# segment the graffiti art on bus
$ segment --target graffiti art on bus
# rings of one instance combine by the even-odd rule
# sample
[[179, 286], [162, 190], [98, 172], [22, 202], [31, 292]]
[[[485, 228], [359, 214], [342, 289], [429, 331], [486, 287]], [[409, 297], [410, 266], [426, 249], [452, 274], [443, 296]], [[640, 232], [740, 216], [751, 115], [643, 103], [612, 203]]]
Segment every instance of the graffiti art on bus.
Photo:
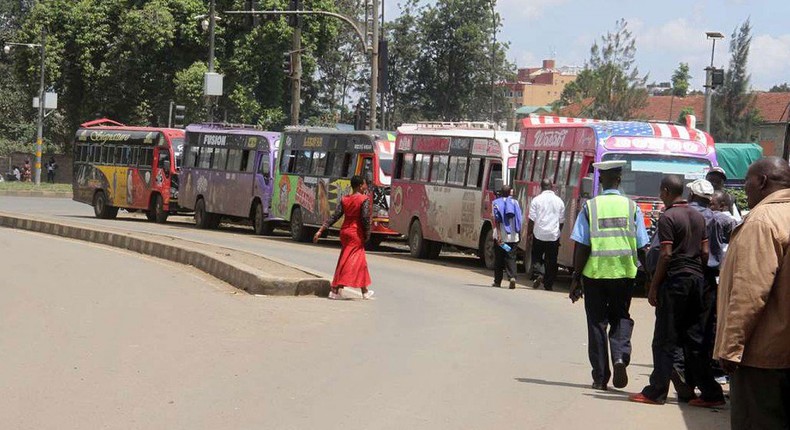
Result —
[[75, 180], [79, 189], [85, 190], [83, 198], [89, 200], [93, 198], [86, 193], [92, 194], [97, 189], [104, 190], [112, 206], [121, 207], [146, 207], [148, 202], [146, 200], [150, 187], [150, 171], [134, 169], [127, 167], [105, 166], [95, 166], [84, 164], [79, 166]]
[[285, 176], [281, 176], [273, 199], [277, 212], [287, 218], [295, 204], [302, 208], [303, 221], [308, 224], [318, 225], [330, 217], [342, 198], [350, 192], [350, 181], [345, 179], [332, 180], [328, 178]]

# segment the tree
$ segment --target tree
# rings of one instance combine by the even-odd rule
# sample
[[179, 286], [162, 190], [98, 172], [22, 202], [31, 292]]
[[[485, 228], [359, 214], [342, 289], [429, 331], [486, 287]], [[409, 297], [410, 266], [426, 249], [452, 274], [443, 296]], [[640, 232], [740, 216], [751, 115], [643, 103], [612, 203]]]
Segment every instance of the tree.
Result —
[[711, 117], [711, 131], [716, 141], [735, 142], [754, 141], [758, 135], [757, 127], [761, 120], [759, 113], [755, 106], [755, 96], [750, 91], [750, 75], [747, 70], [749, 51], [752, 38], [750, 20], [747, 19], [741, 26], [733, 31], [730, 43], [731, 58], [725, 74], [723, 86], [717, 90], [713, 97]]
[[641, 76], [635, 64], [636, 41], [623, 18], [616, 23], [615, 31], [601, 37], [601, 46], [596, 41], [591, 47], [590, 58], [576, 80], [566, 86], [560, 98], [560, 103], [564, 105], [586, 102], [581, 111], [581, 115], [599, 119], [618, 120], [632, 119], [637, 110], [646, 105], [648, 94], [644, 87], [648, 76]]
[[514, 74], [514, 66], [507, 61], [505, 54], [508, 45], [501, 42], [492, 43], [492, 35], [500, 30], [502, 25], [500, 17], [491, 8], [496, 4], [490, 0], [439, 0], [435, 3], [419, 7], [416, 1], [407, 2], [400, 17], [387, 28], [392, 41], [390, 48], [391, 98], [397, 122], [404, 120], [433, 119], [444, 120], [491, 120], [492, 100], [494, 107], [494, 121], [500, 122], [510, 116], [510, 108], [500, 87], [492, 89], [492, 78], [495, 83], [503, 81]]
[[692, 77], [689, 72], [689, 67], [688, 63], [680, 63], [678, 67], [675, 71], [672, 76], [672, 95], [679, 97], [684, 97], [687, 95], [689, 87], [689, 82]]
[[784, 83], [780, 85], [775, 85], [770, 88], [768, 92], [790, 92], [790, 85], [787, 84], [789, 83]]
[[684, 107], [680, 112], [677, 121], [678, 124], [685, 125], [686, 121], [686, 118], [690, 115], [695, 115], [695, 111], [694, 111], [693, 107]]

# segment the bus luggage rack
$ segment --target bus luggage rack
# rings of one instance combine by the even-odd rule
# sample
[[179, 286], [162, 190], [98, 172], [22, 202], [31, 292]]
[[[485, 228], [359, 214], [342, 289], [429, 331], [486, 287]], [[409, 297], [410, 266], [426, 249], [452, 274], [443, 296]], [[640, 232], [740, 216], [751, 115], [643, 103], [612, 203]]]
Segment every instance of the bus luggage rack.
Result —
[[245, 129], [264, 130], [264, 128], [258, 125], [250, 124], [240, 124], [221, 122], [203, 122], [198, 125], [209, 127], [224, 128], [236, 128]]
[[473, 129], [494, 130], [498, 129], [497, 124], [489, 122], [462, 121], [458, 122], [427, 121], [426, 121], [424, 122], [419, 122], [415, 124], [404, 124], [403, 126], [409, 127], [431, 129], [461, 128], [464, 129]]

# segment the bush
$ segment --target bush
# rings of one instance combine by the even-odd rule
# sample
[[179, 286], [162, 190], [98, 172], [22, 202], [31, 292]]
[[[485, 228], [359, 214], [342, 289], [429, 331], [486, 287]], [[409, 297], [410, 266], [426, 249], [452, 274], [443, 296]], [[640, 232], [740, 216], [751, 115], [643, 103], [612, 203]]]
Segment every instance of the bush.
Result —
[[726, 190], [735, 200], [737, 206], [741, 212], [748, 210], [748, 206], [747, 199], [744, 189], [740, 188], [731, 188]]

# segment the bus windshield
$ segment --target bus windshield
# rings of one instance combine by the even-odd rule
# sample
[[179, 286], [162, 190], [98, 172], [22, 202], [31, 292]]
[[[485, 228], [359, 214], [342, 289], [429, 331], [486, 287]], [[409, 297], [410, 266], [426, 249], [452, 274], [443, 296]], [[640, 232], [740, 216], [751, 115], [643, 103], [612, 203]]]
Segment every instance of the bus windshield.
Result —
[[623, 170], [621, 186], [622, 191], [631, 197], [643, 197], [658, 198], [661, 181], [664, 175], [673, 174], [682, 176], [685, 184], [704, 177], [711, 167], [710, 163], [707, 159], [681, 157], [674, 155], [607, 153], [602, 156], [603, 161], [616, 160], [624, 160], [628, 161]]
[[392, 172], [393, 158], [386, 158], [382, 157], [378, 160], [379, 162], [380, 170], [379, 174], [384, 184], [389, 185]]

